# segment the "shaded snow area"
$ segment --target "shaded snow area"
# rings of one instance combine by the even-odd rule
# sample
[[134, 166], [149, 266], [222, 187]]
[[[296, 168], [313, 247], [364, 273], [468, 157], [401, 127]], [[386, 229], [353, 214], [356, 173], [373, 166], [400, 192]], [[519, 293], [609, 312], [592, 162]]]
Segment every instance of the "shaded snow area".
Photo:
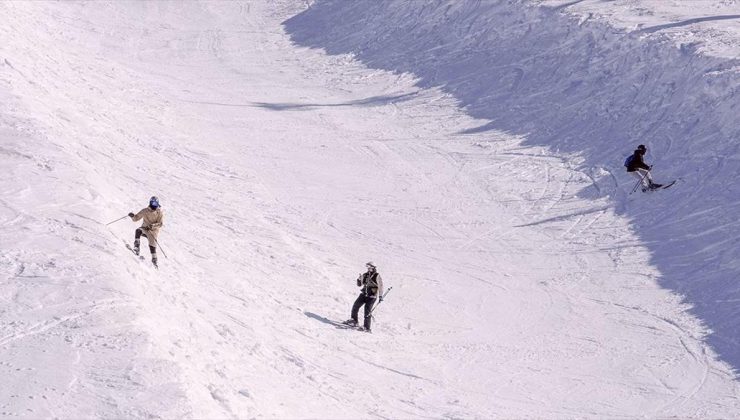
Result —
[[[5, 1], [0, 11], [0, 418], [738, 418], [740, 395], [735, 373], [740, 366], [740, 188], [738, 184], [740, 124], [739, 4], [734, 0], [332, 1], [119, 1], [107, 2]], [[338, 328], [358, 294], [355, 279], [372, 260], [391, 291], [375, 313], [372, 333]], [[156, 271], [144, 240], [141, 261], [126, 249], [137, 225], [125, 216], [144, 207], [152, 194], [159, 197], [165, 216]], [[635, 182], [621, 164], [640, 143], [646, 144], [656, 182], [679, 180], [669, 190], [629, 194]]]

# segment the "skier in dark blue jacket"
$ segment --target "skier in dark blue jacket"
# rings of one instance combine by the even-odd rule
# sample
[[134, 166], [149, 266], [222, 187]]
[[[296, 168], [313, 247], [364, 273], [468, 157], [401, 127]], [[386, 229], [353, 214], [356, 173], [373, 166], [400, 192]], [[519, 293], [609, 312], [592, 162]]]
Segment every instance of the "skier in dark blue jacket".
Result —
[[647, 150], [646, 146], [641, 144], [637, 148], [628, 160], [627, 167], [627, 172], [632, 174], [641, 181], [643, 186], [642, 191], [644, 192], [662, 187], [664, 185], [660, 184], [654, 183], [650, 173], [651, 167], [644, 162], [644, 155], [646, 154]]

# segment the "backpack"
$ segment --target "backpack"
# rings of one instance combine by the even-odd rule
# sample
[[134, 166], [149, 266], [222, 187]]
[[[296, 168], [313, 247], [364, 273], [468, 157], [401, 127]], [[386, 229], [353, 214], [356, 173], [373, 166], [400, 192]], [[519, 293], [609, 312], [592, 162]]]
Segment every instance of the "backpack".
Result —
[[625, 167], [629, 167], [632, 162], [634, 158], [634, 154], [633, 154], [629, 156], [628, 156], [625, 161], [624, 164]]
[[363, 276], [363, 281], [364, 285], [363, 290], [368, 296], [376, 296], [378, 291], [379, 286], [377, 282], [378, 273], [374, 272], [368, 276], [369, 273], [365, 273]]

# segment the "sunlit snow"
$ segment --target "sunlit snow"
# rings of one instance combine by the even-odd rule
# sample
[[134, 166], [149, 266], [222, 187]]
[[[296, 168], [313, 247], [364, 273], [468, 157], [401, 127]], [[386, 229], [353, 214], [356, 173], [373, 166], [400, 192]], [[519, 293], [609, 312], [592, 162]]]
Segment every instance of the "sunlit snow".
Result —
[[[740, 390], [734, 374], [740, 366], [740, 185], [736, 182], [740, 167], [740, 4], [734, 0], [330, 1], [118, 1], [104, 2], [0, 1], [0, 418], [734, 418], [740, 416]], [[358, 294], [355, 280], [369, 260], [375, 263], [391, 293], [377, 309], [372, 334], [338, 328]], [[146, 206], [151, 195], [158, 196], [165, 214], [158, 271], [151, 266], [145, 240], [140, 261], [127, 248], [138, 225], [125, 216]], [[630, 194], [635, 181], [621, 164], [638, 144], [646, 144], [656, 182], [679, 180], [669, 190]]]

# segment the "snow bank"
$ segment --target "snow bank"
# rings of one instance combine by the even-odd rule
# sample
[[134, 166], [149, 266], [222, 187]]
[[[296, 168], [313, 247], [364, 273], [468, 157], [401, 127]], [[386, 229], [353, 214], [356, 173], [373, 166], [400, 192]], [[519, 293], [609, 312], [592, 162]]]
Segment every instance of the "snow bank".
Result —
[[[535, 7], [525, 2], [384, 1], [352, 2], [326, 0], [314, 2], [308, 10], [284, 22], [295, 44], [323, 49], [330, 54], [348, 54], [371, 67], [415, 75], [418, 87], [439, 87], [455, 97], [470, 116], [490, 121], [467, 133], [502, 131], [523, 135], [527, 145], [541, 145], [563, 155], [578, 155], [580, 168], [594, 178], [594, 183], [580, 192], [585, 198], [610, 197], [618, 210], [632, 219], [635, 230], [652, 251], [652, 263], [661, 271], [660, 284], [681, 294], [713, 332], [708, 340], [726, 361], [740, 368], [740, 288], [736, 282], [740, 274], [740, 223], [735, 216], [740, 204], [740, 186], [735, 182], [740, 166], [738, 145], [740, 126], [737, 122], [740, 99], [740, 60], [699, 54], [700, 42], [681, 42], [681, 36], [666, 36], [662, 30], [681, 25], [655, 25], [631, 31], [608, 25], [606, 19], [589, 19], [588, 6], [603, 11], [611, 7], [589, 3], [544, 1], [546, 7]], [[621, 168], [624, 159], [639, 143], [647, 144], [657, 183], [679, 178], [674, 189], [647, 196], [626, 196], [634, 183]], [[582, 6], [580, 16], [564, 14], [569, 6]]]

